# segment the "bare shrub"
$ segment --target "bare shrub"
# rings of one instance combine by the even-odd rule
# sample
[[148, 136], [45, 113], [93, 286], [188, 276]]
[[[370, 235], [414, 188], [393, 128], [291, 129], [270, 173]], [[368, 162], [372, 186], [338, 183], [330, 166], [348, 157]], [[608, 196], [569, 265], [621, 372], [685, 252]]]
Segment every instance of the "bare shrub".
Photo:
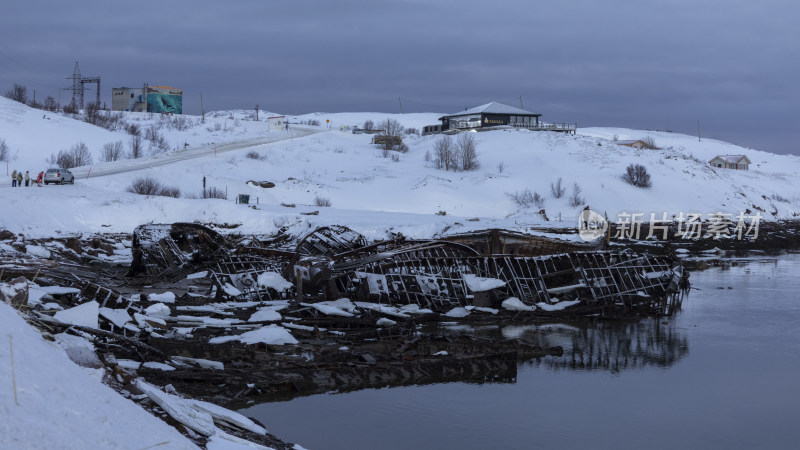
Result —
[[171, 186], [163, 186], [159, 193], [157, 195], [168, 197], [176, 198], [180, 198], [181, 194], [181, 190], [177, 187]]
[[[786, 203], [790, 203], [790, 200], [789, 200], [781, 195], [776, 193], [772, 195], [772, 199], [779, 202]], [[1, 161], [3, 159], [1, 158], [0, 158]]]
[[331, 206], [331, 202], [328, 198], [317, 195], [314, 199], [314, 205], [320, 207], [329, 207]]
[[6, 162], [10, 161], [10, 151], [8, 146], [4, 139], [0, 139], [0, 161], [6, 161]]
[[426, 152], [424, 156], [424, 160], [425, 162], [429, 162], [432, 160], [432, 156], [430, 150], [426, 151]]
[[43, 108], [48, 111], [56, 111], [58, 108], [58, 106], [55, 99], [51, 96], [47, 96], [43, 104]]
[[500, 162], [497, 167], [498, 173], [502, 174], [504, 170], [505, 166], [504, 167], [504, 162]]
[[127, 124], [125, 127], [125, 131], [129, 134], [133, 136], [140, 136], [141, 134], [141, 130], [139, 126], [135, 124]]
[[536, 192], [531, 192], [529, 188], [525, 188], [524, 190], [506, 194], [518, 207], [527, 208], [533, 205], [538, 209], [543, 209], [544, 205], [544, 198]]
[[55, 157], [51, 156], [51, 162], [55, 162], [58, 167], [67, 168], [72, 168], [80, 166], [88, 165], [92, 163], [92, 156], [88, 148], [85, 143], [79, 142], [71, 147], [69, 150], [61, 150]]
[[619, 141], [619, 136], [618, 134], [614, 134], [612, 138], [612, 141]]
[[640, 140], [644, 143], [643, 149], [658, 149], [660, 148], [656, 146], [654, 139], [650, 136], [645, 137]]
[[385, 121], [379, 123], [378, 125], [382, 131], [382, 134], [389, 136], [400, 136], [404, 129], [402, 125], [397, 121], [388, 117]]
[[408, 146], [406, 144], [402, 143], [395, 148], [396, 151], [403, 153], [407, 153], [409, 150]]
[[16, 101], [20, 103], [26, 104], [28, 100], [27, 95], [27, 88], [24, 86], [17, 83], [14, 83], [12, 88], [11, 88], [3, 95], [11, 100]]
[[404, 133], [407, 135], [412, 135], [419, 136], [420, 134], [420, 132], [415, 128], [412, 127], [404, 129]]
[[434, 167], [438, 169], [450, 170], [454, 165], [455, 146], [451, 137], [449, 136], [441, 136], [434, 142], [433, 149], [433, 159]]
[[259, 160], [261, 157], [259, 153], [255, 151], [249, 151], [245, 156], [249, 159]]
[[125, 158], [124, 157], [123, 141], [117, 141], [116, 142], [104, 144], [103, 148], [100, 155], [100, 161], [108, 162], [115, 161]]
[[392, 153], [391, 160], [394, 162], [398, 162], [400, 161], [400, 157], [399, 154], [395, 153], [393, 155]]
[[550, 188], [552, 196], [557, 199], [561, 198], [566, 192], [566, 187], [563, 186], [563, 181], [561, 177], [554, 183], [550, 183]]
[[372, 120], [369, 120], [365, 121], [362, 127], [365, 130], [373, 130], [374, 128], [374, 123]]
[[150, 177], [141, 177], [134, 180], [126, 189], [129, 192], [142, 195], [159, 195], [163, 188], [162, 184], [154, 178]]
[[631, 164], [626, 168], [626, 172], [622, 175], [622, 179], [626, 182], [634, 186], [645, 188], [652, 186], [651, 176], [643, 165], [637, 164]]
[[129, 140], [129, 153], [130, 157], [134, 159], [139, 158], [143, 156], [143, 148], [142, 139], [139, 134], [132, 134]]
[[476, 170], [479, 166], [477, 158], [477, 150], [475, 140], [472, 133], [460, 133], [456, 141], [456, 162], [458, 170], [467, 171]]
[[576, 181], [572, 187], [572, 191], [569, 197], [569, 205], [573, 207], [579, 206], [585, 203], [585, 200], [582, 196], [582, 190]]
[[227, 199], [227, 195], [225, 191], [214, 187], [210, 187], [204, 190], [201, 195], [201, 198], [208, 199]]

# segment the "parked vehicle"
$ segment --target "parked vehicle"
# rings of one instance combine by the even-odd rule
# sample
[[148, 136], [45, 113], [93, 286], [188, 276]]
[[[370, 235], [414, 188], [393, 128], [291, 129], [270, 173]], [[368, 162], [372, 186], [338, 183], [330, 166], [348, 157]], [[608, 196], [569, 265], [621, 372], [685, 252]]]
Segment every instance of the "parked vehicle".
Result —
[[64, 184], [69, 183], [74, 185], [74, 176], [68, 169], [62, 168], [51, 168], [46, 171], [44, 178], [44, 182], [46, 185], [51, 183]]

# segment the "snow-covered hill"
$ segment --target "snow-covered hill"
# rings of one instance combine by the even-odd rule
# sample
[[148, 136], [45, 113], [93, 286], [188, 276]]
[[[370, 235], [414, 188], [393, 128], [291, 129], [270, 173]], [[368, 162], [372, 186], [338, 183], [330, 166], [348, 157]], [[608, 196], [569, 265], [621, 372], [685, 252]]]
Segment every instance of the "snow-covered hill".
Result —
[[[540, 223], [543, 219], [532, 208], [521, 208], [507, 195], [527, 189], [544, 196], [544, 208], [554, 225], [572, 226], [585, 203], [614, 219], [622, 212], [666, 214], [724, 212], [732, 215], [761, 212], [765, 219], [791, 218], [800, 212], [800, 188], [793, 182], [800, 170], [799, 157], [766, 153], [718, 141], [673, 133], [604, 128], [578, 129], [578, 136], [510, 129], [475, 133], [480, 169], [470, 172], [447, 172], [435, 169], [426, 158], [439, 136], [406, 136], [409, 151], [394, 159], [384, 157], [368, 135], [353, 133], [340, 127], [362, 125], [367, 119], [377, 123], [390, 117], [413, 129], [436, 123], [440, 114], [320, 113], [289, 117], [292, 131], [269, 131], [264, 111], [256, 122], [251, 111], [207, 113], [205, 124], [197, 117], [185, 116], [184, 129], [177, 130], [158, 115], [125, 112], [125, 120], [144, 129], [155, 126], [176, 154], [200, 146], [275, 135], [274, 142], [108, 176], [90, 176], [88, 167], [75, 170], [79, 177], [74, 186], [53, 186], [12, 189], [9, 177], [0, 186], [1, 228], [36, 235], [79, 232], [126, 231], [143, 222], [192, 221], [241, 224], [237, 231], [265, 233], [292, 221], [310, 226], [339, 223], [378, 238], [393, 230], [424, 238], [449, 227], [454, 230], [495, 226], [516, 227]], [[14, 157], [7, 170], [28, 170], [33, 174], [46, 168], [47, 157], [80, 141], [86, 143], [96, 160], [104, 143], [122, 140], [127, 149], [129, 135], [122, 129], [113, 132], [52, 113], [46, 113], [0, 98], [0, 139], [5, 139]], [[228, 200], [147, 197], [125, 192], [134, 179], [145, 175], [180, 189], [183, 196], [200, 194], [204, 176], [208, 186], [228, 191]], [[710, 168], [708, 160], [721, 154], [746, 154], [752, 162], [749, 172]], [[630, 163], [643, 164], [652, 176], [653, 187], [644, 189], [629, 185], [620, 178]], [[614, 144], [613, 136], [623, 140], [651, 137], [661, 150], [639, 150]], [[584, 200], [579, 207], [570, 206], [568, 200], [573, 183], [580, 187]], [[549, 186], [560, 178], [568, 189], [564, 198], [553, 198]], [[257, 210], [233, 203], [237, 194], [249, 194]], [[296, 139], [292, 130], [303, 128], [320, 132]], [[247, 184], [248, 180], [273, 182], [276, 187], [264, 188]], [[316, 197], [328, 199], [333, 207], [314, 207]], [[318, 210], [318, 217], [298, 214]], [[319, 126], [308, 125], [308, 121], [319, 121]], [[297, 204], [295, 209], [280, 204]], [[481, 221], [465, 221], [478, 216]], [[446, 210], [447, 216], [434, 215]]]

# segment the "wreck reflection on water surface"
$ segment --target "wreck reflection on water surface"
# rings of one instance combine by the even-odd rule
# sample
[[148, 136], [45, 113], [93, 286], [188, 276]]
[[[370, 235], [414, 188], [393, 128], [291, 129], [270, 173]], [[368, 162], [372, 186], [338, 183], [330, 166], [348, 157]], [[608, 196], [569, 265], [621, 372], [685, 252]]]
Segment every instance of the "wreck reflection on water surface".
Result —
[[788, 255], [777, 258], [742, 262], [691, 274], [696, 289], [684, 304], [681, 313], [667, 320], [646, 319], [642, 321], [521, 325], [437, 325], [450, 334], [469, 334], [523, 339], [547, 347], [561, 346], [562, 355], [531, 358], [518, 364], [516, 378], [497, 383], [447, 383], [354, 391], [339, 395], [315, 395], [286, 402], [255, 405], [242, 411], [264, 422], [272, 433], [309, 448], [637, 448], [793, 448], [800, 439], [797, 374], [800, 370], [800, 276], [800, 255]]

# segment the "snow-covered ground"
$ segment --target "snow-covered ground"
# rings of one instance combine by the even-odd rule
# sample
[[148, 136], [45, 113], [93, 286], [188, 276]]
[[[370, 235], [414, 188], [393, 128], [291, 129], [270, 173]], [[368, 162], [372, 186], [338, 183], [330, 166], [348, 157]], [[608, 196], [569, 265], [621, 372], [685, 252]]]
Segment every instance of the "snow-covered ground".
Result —
[[[58, 344], [44, 340], [39, 332], [30, 326], [7, 304], [0, 302], [0, 328], [2, 332], [0, 385], [0, 449], [85, 449], [89, 448], [120, 449], [138, 449], [150, 447], [183, 449], [198, 448], [174, 428], [159, 420], [130, 400], [124, 398], [99, 381], [105, 373], [104, 369], [82, 368], [73, 363]], [[14, 365], [11, 364], [12, 350]]]
[[[761, 212], [765, 219], [791, 218], [800, 212], [800, 190], [794, 180], [800, 170], [800, 157], [772, 154], [713, 140], [672, 133], [612, 128], [582, 128], [574, 135], [508, 129], [475, 133], [480, 169], [470, 172], [437, 171], [426, 158], [438, 136], [406, 136], [409, 152], [399, 154], [399, 162], [383, 156], [366, 134], [355, 134], [339, 128], [392, 118], [409, 128], [436, 123], [440, 114], [318, 113], [290, 118], [291, 130], [269, 131], [263, 111], [258, 122], [251, 111], [233, 111], [208, 114], [203, 125], [199, 117], [186, 117], [187, 129], [179, 131], [163, 123], [165, 117], [144, 113], [125, 113], [126, 120], [144, 129], [162, 123], [159, 131], [174, 150], [135, 161], [99, 163], [99, 152], [104, 144], [121, 140], [127, 150], [129, 135], [123, 130], [111, 131], [0, 98], [0, 138], [5, 140], [12, 156], [4, 170], [29, 170], [33, 175], [48, 167], [47, 157], [84, 141], [94, 155], [94, 165], [75, 169], [76, 185], [12, 188], [9, 176], [0, 186], [1, 227], [32, 236], [93, 232], [129, 232], [140, 223], [188, 221], [240, 224], [236, 231], [265, 234], [291, 222], [310, 227], [335, 223], [347, 225], [371, 237], [382, 237], [391, 231], [424, 238], [448, 228], [452, 231], [499, 226], [512, 228], [543, 222], [534, 209], [519, 208], [507, 194], [528, 190], [541, 194], [552, 225], [571, 226], [585, 203], [613, 219], [621, 212], [637, 212], [676, 215], [682, 212], [713, 213]], [[166, 185], [179, 188], [184, 198], [148, 197], [126, 192], [133, 179], [148, 175]], [[718, 154], [746, 154], [753, 163], [749, 172], [710, 168], [708, 161]], [[620, 177], [630, 163], [644, 164], [652, 175], [653, 186], [647, 190], [626, 184]], [[612, 137], [623, 139], [653, 138], [661, 150], [639, 150], [614, 144]], [[228, 200], [190, 199], [202, 192], [204, 176], [208, 186], [228, 192]], [[570, 207], [567, 199], [575, 182], [582, 189], [582, 206]], [[568, 191], [563, 198], [552, 198], [549, 186], [560, 177]], [[256, 209], [234, 204], [237, 194], [248, 194]], [[273, 182], [273, 189], [247, 184], [248, 180]], [[330, 200], [331, 208], [314, 206], [316, 196]], [[320, 210], [318, 217], [298, 214]], [[320, 126], [306, 125], [309, 120], [319, 121]], [[280, 204], [297, 204], [291, 209]], [[255, 151], [257, 159], [246, 156]], [[481, 221], [465, 221], [478, 216]]]

